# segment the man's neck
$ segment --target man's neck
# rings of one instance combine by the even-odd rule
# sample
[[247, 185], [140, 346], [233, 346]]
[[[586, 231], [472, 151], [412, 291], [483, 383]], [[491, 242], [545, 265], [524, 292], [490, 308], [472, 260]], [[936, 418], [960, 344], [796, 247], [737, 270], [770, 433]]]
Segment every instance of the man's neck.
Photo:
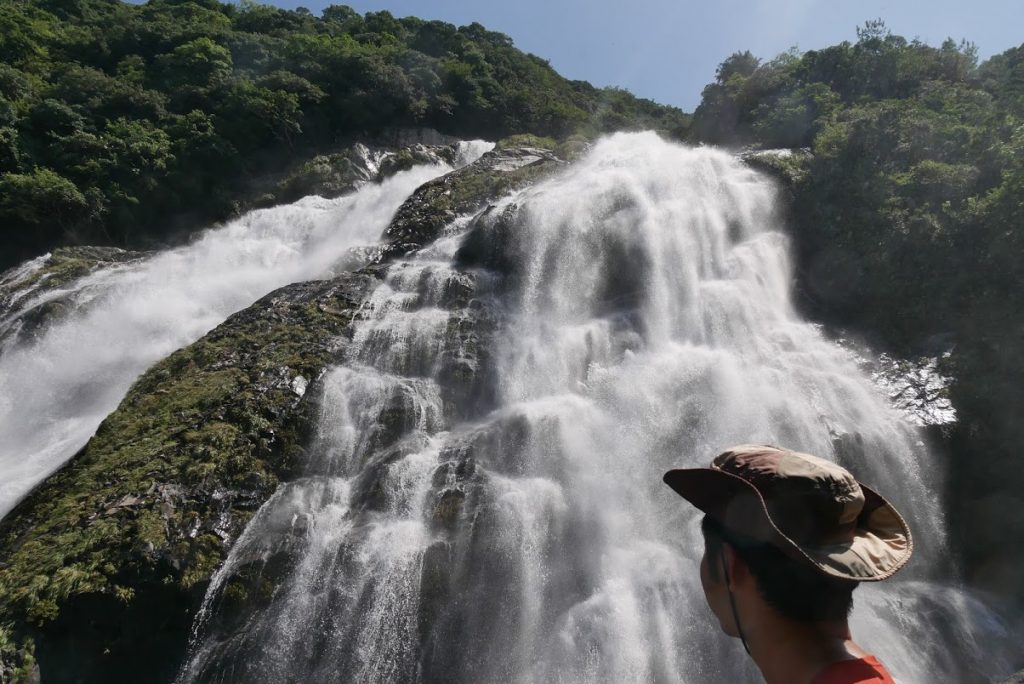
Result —
[[839, 661], [859, 658], [868, 655], [852, 641], [848, 624], [844, 621], [840, 623], [818, 623], [810, 624], [798, 623], [776, 616], [766, 616], [748, 628], [747, 640], [751, 655], [768, 684], [805, 684], [829, 665]]

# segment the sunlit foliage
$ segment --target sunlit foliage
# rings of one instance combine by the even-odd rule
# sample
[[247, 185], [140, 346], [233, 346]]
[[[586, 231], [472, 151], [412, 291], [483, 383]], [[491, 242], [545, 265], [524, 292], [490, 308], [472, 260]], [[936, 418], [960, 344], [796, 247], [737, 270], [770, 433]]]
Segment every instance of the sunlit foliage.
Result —
[[239, 193], [249, 179], [356, 139], [399, 128], [428, 127], [456, 136], [498, 139], [518, 132], [560, 138], [633, 128], [655, 128], [681, 138], [689, 119], [679, 110], [636, 98], [622, 90], [600, 89], [560, 77], [545, 61], [515, 49], [510, 38], [475, 24], [462, 27], [414, 18], [398, 19], [386, 12], [360, 14], [345, 6], [329, 6], [319, 18], [302, 8], [292, 11], [246, 1], [237, 5], [208, 0], [153, 0], [141, 6], [112, 0], [17, 0], [0, 5], [0, 183], [6, 192], [0, 210], [1, 267], [69, 241], [144, 247], [237, 211]]

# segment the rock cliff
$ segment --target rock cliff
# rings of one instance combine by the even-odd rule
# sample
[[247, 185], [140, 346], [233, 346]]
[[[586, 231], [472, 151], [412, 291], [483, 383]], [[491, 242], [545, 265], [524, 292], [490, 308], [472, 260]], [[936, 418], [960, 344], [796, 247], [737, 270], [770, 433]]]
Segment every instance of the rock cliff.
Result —
[[[302, 463], [320, 380], [326, 367], [344, 358], [352, 325], [368, 292], [385, 276], [390, 260], [430, 243], [449, 219], [486, 210], [488, 202], [559, 168], [563, 163], [550, 150], [516, 147], [490, 153], [475, 163], [421, 187], [401, 208], [383, 237], [382, 245], [362, 266], [328, 280], [298, 283], [281, 288], [227, 319], [206, 336], [154, 365], [137, 382], [84, 448], [66, 466], [46, 480], [0, 522], [0, 658], [3, 676], [26, 682], [40, 672], [47, 681], [133, 679], [142, 669], [155, 679], [169, 679], [180, 666], [193, 617], [211, 577], [256, 510]], [[17, 319], [15, 296], [29, 288], [54, 287], [103, 263], [141, 257], [121, 250], [58, 250], [28, 271], [8, 274], [0, 293]], [[25, 335], [59, 309], [23, 317], [14, 334]], [[466, 359], [451, 359], [450, 373], [459, 373]]]

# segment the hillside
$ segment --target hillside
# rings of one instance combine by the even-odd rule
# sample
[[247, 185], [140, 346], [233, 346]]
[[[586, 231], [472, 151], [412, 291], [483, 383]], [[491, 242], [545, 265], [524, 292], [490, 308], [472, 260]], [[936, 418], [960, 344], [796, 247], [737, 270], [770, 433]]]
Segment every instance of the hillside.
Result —
[[184, 238], [190, 230], [228, 218], [251, 205], [252, 181], [264, 173], [300, 171], [304, 161], [357, 140], [375, 140], [409, 128], [430, 128], [458, 138], [498, 139], [518, 132], [563, 138], [626, 129], [656, 128], [678, 138], [685, 133], [689, 118], [676, 109], [633, 97], [623, 90], [597, 88], [561, 77], [542, 59], [516, 50], [510, 38], [475, 24], [461, 27], [413, 18], [396, 19], [387, 12], [360, 14], [345, 6], [330, 6], [318, 17], [302, 9], [290, 11], [248, 2], [155, 0], [140, 6], [115, 0], [20, 0], [0, 6], [0, 238], [5, 243], [0, 269], [65, 243], [149, 247]]

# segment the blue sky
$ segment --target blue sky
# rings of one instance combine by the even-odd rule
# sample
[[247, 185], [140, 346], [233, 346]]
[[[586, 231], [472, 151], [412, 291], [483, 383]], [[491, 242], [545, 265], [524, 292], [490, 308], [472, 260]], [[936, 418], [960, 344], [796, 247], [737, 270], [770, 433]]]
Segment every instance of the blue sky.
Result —
[[305, 6], [316, 14], [327, 4], [348, 4], [360, 12], [388, 9], [393, 15], [438, 19], [461, 25], [475, 21], [512, 37], [517, 47], [549, 60], [553, 67], [568, 78], [587, 80], [598, 86], [621, 86], [636, 94], [691, 111], [698, 103], [702, 87], [713, 78], [716, 65], [732, 52], [747, 49], [762, 58], [770, 58], [794, 46], [803, 51], [855, 39], [855, 28], [869, 19], [882, 18], [894, 33], [937, 45], [947, 37], [975, 42], [983, 59], [1024, 42], [1024, 0], [934, 0], [923, 2], [862, 0], [858, 2], [835, 0], [722, 0], [697, 3], [680, 0], [400, 0], [278, 0], [272, 3], [286, 8]]

